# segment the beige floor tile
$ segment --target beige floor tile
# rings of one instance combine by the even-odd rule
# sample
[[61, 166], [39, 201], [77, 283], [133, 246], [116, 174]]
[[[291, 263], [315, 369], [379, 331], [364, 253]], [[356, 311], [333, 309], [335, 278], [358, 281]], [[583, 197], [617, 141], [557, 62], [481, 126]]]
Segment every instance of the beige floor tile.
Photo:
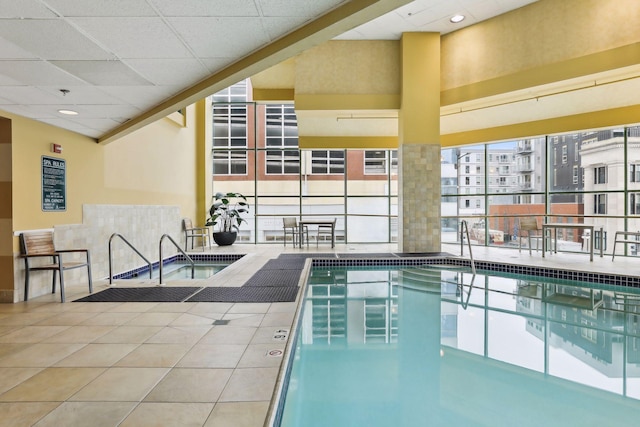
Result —
[[89, 344], [71, 355], [59, 361], [55, 366], [62, 367], [109, 367], [113, 365], [135, 349], [141, 344]]
[[265, 326], [260, 328], [259, 327], [250, 344], [285, 344], [290, 334], [291, 328], [282, 326]]
[[233, 313], [229, 314], [225, 314], [222, 318], [222, 320], [230, 320], [228, 325], [233, 326], [250, 326], [259, 327], [264, 317], [264, 314], [246, 314]]
[[215, 326], [203, 337], [200, 343], [205, 344], [248, 344], [250, 343], [258, 328], [252, 327]]
[[[78, 303], [74, 303], [70, 311], [85, 312], [93, 312], [100, 313], [108, 311], [114, 309], [124, 303], [118, 303], [102, 302], [91, 302], [89, 303], [81, 302]], [[94, 288], [94, 293], [96, 290]]]
[[243, 355], [237, 366], [239, 368], [262, 367], [279, 367], [281, 363], [285, 345], [283, 342], [278, 344], [257, 344], [249, 345]]
[[96, 343], [142, 343], [146, 341], [164, 328], [157, 326], [120, 326], [110, 331], [110, 332], [95, 340]]
[[130, 326], [166, 326], [170, 324], [180, 316], [180, 313], [171, 312], [167, 313], [161, 312], [153, 312], [149, 313], [143, 313], [138, 315], [134, 318], [127, 322], [126, 324]]
[[5, 392], [10, 389], [26, 380], [41, 371], [44, 368], [0, 368], [0, 394]]
[[277, 313], [267, 313], [262, 321], [261, 326], [280, 326], [285, 325], [290, 327], [292, 325], [295, 313], [291, 312], [281, 312]]
[[17, 353], [28, 347], [33, 344], [22, 343], [18, 344], [19, 343], [5, 343], [0, 346], [0, 361], [4, 357], [12, 354]]
[[97, 378], [69, 399], [71, 401], [134, 401], [141, 401], [147, 394], [164, 376], [169, 370], [165, 368], [109, 368]]
[[269, 407], [269, 401], [262, 401], [260, 402], [229, 402], [217, 403], [212, 412], [204, 427], [263, 427]]
[[198, 313], [202, 314], [204, 313], [212, 315], [215, 314], [221, 315], [226, 313], [234, 304], [232, 303], [210, 302], [202, 302], [198, 303], [189, 310], [189, 312], [194, 314]]
[[168, 343], [179, 344], [190, 344], [192, 345], [196, 343], [209, 331], [214, 327], [210, 325], [208, 326], [188, 326], [190, 327], [182, 326], [169, 326], [161, 329], [154, 335], [147, 340], [146, 343], [154, 343], [158, 344], [163, 343], [170, 344]]
[[95, 325], [112, 326], [123, 325], [140, 315], [140, 313], [119, 313], [108, 312], [97, 314], [91, 318], [85, 321], [81, 323], [84, 325]]
[[295, 302], [279, 302], [277, 303], [271, 303], [271, 305], [268, 311], [268, 313], [287, 313], [285, 312], [295, 313], [297, 308], [297, 303]]
[[119, 427], [202, 427], [214, 405], [210, 403], [141, 403], [125, 420]]
[[68, 328], [68, 326], [26, 326], [0, 337], [0, 343], [36, 343], [42, 341], [50, 336], [58, 334]]
[[170, 312], [183, 313], [191, 310], [197, 303], [187, 303], [178, 302], [174, 303], [164, 303], [158, 304], [149, 310], [149, 312]]
[[61, 403], [57, 402], [17, 402], [15, 403], [0, 403], [0, 427], [12, 427], [31, 426], [47, 414], [56, 408]]
[[104, 369], [96, 368], [46, 368], [0, 396], [0, 401], [46, 401], [59, 402], [64, 401], [101, 374]]
[[172, 367], [193, 347], [189, 344], [153, 344], [145, 343], [140, 345], [134, 350], [120, 360], [116, 365], [122, 367]]
[[26, 326], [35, 324], [56, 315], [51, 313], [29, 312], [23, 313], [16, 313], [0, 318], [0, 326]]
[[44, 343], [90, 343], [114, 329], [114, 326], [72, 326], [57, 334], [47, 338], [42, 341]]
[[233, 313], [238, 314], [267, 313], [270, 307], [270, 303], [236, 303], [227, 311], [228, 315]]
[[219, 400], [221, 402], [267, 401], [271, 399], [278, 372], [278, 368], [248, 368], [244, 369], [235, 369]]
[[148, 312], [160, 304], [159, 303], [153, 302], [127, 302], [120, 305], [114, 308], [109, 310], [109, 312], [128, 312], [141, 313]]
[[66, 402], [63, 403], [37, 423], [33, 427], [83, 427], [87, 426], [96, 427], [110, 427], [117, 426], [132, 410], [137, 403], [131, 402]]
[[7, 334], [11, 332], [21, 328], [21, 326], [0, 326], [0, 336], [6, 335]]
[[8, 355], [0, 359], [0, 367], [49, 367], [83, 347], [86, 344], [66, 343], [51, 343], [41, 343], [31, 345], [17, 352]]
[[87, 320], [96, 315], [96, 313], [78, 312], [69, 312], [67, 311], [53, 316], [41, 321], [37, 323], [37, 325], [60, 326], [71, 326], [79, 324]]
[[213, 318], [206, 314], [201, 314], [183, 313], [170, 324], [172, 326], [199, 326], [212, 325], [217, 318]]
[[246, 345], [227, 345], [205, 344], [196, 344], [183, 358], [176, 366], [180, 367], [205, 368], [235, 368], [246, 348]]
[[144, 401], [163, 402], [204, 402], [215, 403], [220, 395], [231, 375], [234, 370], [228, 369], [203, 369], [177, 368], [170, 371], [163, 379], [149, 394]]

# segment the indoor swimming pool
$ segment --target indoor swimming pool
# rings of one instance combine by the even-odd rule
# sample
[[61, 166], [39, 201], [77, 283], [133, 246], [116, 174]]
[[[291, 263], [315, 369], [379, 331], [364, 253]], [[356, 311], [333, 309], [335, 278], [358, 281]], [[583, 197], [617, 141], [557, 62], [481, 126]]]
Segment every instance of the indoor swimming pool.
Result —
[[[637, 425], [640, 414], [640, 292], [636, 289], [614, 285], [624, 278], [583, 273], [555, 273], [556, 278], [584, 274], [583, 281], [479, 270], [477, 275], [457, 266], [314, 266], [311, 271], [285, 370], [282, 389], [270, 422], [280, 426], [524, 426]], [[602, 279], [610, 284], [588, 283]]]
[[[193, 278], [191, 264], [182, 256], [175, 256], [165, 259], [163, 266], [163, 280], [176, 280], [207, 279], [230, 265], [244, 255], [238, 254], [232, 254], [230, 255], [191, 255], [194, 262]], [[159, 273], [158, 262], [153, 264], [150, 278], [148, 266], [137, 268], [114, 276], [114, 279], [159, 279]]]

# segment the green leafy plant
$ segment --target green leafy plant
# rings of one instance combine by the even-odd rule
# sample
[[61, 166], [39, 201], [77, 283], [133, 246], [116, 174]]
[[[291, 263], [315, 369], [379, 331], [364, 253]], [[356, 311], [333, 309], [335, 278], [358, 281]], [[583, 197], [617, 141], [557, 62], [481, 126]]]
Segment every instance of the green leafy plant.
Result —
[[206, 222], [205, 226], [218, 226], [218, 231], [225, 232], [230, 232], [237, 231], [242, 223], [247, 221], [240, 215], [249, 212], [249, 205], [245, 196], [239, 193], [227, 192], [229, 193], [216, 193], [213, 199], [213, 203], [209, 210], [209, 216]]

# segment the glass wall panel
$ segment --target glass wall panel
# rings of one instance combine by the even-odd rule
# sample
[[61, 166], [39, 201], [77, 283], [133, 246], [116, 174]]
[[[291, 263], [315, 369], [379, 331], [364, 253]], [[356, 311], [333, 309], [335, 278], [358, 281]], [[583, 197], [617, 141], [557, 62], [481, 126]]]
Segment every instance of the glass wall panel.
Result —
[[391, 194], [389, 176], [390, 170], [394, 179], [393, 187], [397, 193], [397, 150], [348, 150], [347, 165], [347, 194], [352, 195], [387, 195]]
[[361, 216], [351, 214], [347, 219], [348, 241], [352, 243], [383, 243], [389, 241], [389, 218], [385, 217]]

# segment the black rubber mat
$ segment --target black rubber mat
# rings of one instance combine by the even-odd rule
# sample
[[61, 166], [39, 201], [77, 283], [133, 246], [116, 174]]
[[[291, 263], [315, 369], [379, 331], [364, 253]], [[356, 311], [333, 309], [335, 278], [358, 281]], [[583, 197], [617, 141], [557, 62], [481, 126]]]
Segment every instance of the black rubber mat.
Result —
[[199, 290], [202, 287], [144, 287], [142, 288], [110, 288], [73, 301], [75, 302], [182, 302]]
[[272, 259], [267, 262], [260, 270], [302, 270], [306, 261], [306, 258], [297, 258], [293, 259]]
[[297, 286], [301, 275], [301, 270], [258, 270], [242, 287], [293, 287]]
[[301, 253], [297, 254], [285, 253], [286, 254], [282, 254], [277, 258], [280, 259], [293, 259], [300, 258], [304, 259], [309, 258], [336, 258], [336, 255], [333, 253]]
[[299, 287], [250, 287], [244, 286], [242, 287], [207, 287], [190, 298], [185, 302], [291, 302], [295, 301]]

